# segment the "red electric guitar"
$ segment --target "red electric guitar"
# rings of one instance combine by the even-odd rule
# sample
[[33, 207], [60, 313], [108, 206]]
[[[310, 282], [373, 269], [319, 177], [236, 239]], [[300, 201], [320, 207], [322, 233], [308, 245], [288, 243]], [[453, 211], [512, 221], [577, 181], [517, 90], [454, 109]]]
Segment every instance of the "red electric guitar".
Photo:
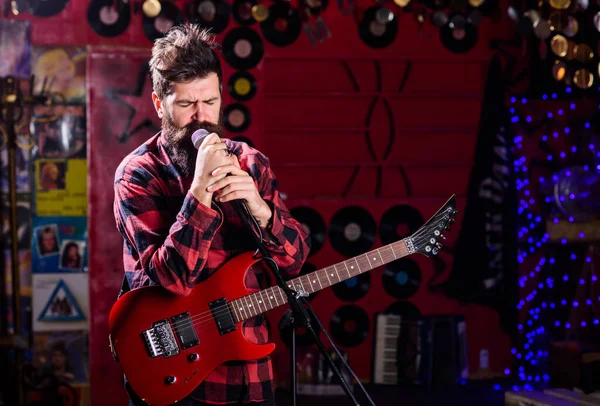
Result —
[[[164, 405], [173, 403], [183, 398], [199, 385], [214, 368], [227, 361], [259, 359], [268, 355], [276, 348], [273, 343], [259, 345], [248, 342], [241, 332], [241, 323], [245, 320], [287, 303], [285, 293], [277, 285], [251, 294], [243, 283], [248, 268], [259, 260], [254, 258], [251, 251], [233, 258], [207, 280], [197, 285], [188, 296], [177, 296], [158, 286], [144, 287], [130, 291], [119, 298], [111, 310], [109, 318], [109, 339], [112, 352], [133, 389], [141, 398], [151, 405]], [[361, 255], [288, 281], [288, 286], [298, 292], [312, 293], [411, 254], [420, 253], [426, 256], [435, 255], [441, 247], [439, 240], [453, 222], [457, 213], [454, 194], [433, 217], [411, 236]]]

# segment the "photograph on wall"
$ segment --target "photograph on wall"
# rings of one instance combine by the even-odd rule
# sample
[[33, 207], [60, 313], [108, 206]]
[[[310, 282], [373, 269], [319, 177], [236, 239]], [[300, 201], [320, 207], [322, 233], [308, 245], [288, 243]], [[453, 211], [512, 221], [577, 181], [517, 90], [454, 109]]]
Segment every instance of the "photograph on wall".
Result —
[[[15, 181], [17, 193], [30, 192], [31, 190], [30, 182], [31, 164], [31, 153], [32, 149], [17, 147], [15, 150]], [[1, 185], [1, 190], [4, 194], [9, 192], [9, 164], [8, 149], [4, 146], [0, 148], [0, 159], [1, 169], [0, 173]], [[0, 140], [0, 144], [4, 144], [4, 141]], [[0, 125], [0, 131], [4, 130]], [[24, 138], [19, 135], [19, 139]]]
[[[16, 212], [17, 216], [16, 219], [18, 246], [18, 250], [29, 249], [31, 245], [31, 193], [18, 193], [17, 196]], [[11, 212], [8, 200], [4, 197], [0, 201], [1, 220], [2, 222], [2, 237], [5, 244], [4, 248], [10, 248], [11, 241], [10, 218]]]
[[26, 78], [30, 76], [31, 68], [30, 24], [28, 21], [17, 21], [0, 19], [0, 55], [3, 55], [0, 59], [0, 76], [14, 76], [20, 78]]
[[35, 161], [35, 180], [36, 184], [35, 207], [35, 215], [40, 216], [87, 216], [87, 159], [40, 159]]
[[33, 46], [31, 53], [31, 62], [32, 72], [37, 79], [34, 88], [35, 92], [40, 93], [44, 85], [47, 92], [53, 93], [57, 93], [65, 98], [66, 102], [71, 103], [84, 103], [86, 96], [86, 83], [85, 79], [87, 50], [81, 47], [47, 47]]
[[71, 105], [67, 106], [35, 106], [33, 117], [30, 127], [30, 131], [36, 141], [36, 145], [33, 152], [34, 158], [86, 158], [86, 128], [85, 105]]
[[89, 309], [88, 290], [88, 275], [84, 273], [76, 273], [64, 274], [33, 274], [33, 298], [32, 318], [33, 331], [59, 331], [88, 330], [88, 315]]
[[74, 331], [72, 332], [61, 332], [39, 333], [34, 334], [33, 355], [33, 365], [39, 374], [45, 376], [53, 376], [62, 381], [70, 384], [77, 383], [85, 383], [89, 381], [88, 355], [88, 334], [84, 331]]
[[87, 272], [87, 217], [33, 217], [32, 222], [33, 233], [32, 250], [32, 273]]

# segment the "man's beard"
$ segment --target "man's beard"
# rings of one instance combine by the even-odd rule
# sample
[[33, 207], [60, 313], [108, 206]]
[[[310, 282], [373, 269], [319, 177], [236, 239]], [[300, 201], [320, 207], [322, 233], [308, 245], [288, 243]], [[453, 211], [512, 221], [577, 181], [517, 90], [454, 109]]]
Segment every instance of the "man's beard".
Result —
[[184, 177], [188, 177], [193, 175], [195, 170], [195, 164], [198, 151], [193, 145], [191, 137], [193, 133], [199, 129], [204, 129], [211, 133], [216, 133], [219, 137], [223, 138], [223, 112], [221, 111], [219, 115], [219, 123], [216, 124], [205, 121], [202, 122], [194, 121], [181, 128], [177, 127], [172, 118], [165, 112], [162, 121], [162, 132], [166, 141], [165, 148], [173, 163]]

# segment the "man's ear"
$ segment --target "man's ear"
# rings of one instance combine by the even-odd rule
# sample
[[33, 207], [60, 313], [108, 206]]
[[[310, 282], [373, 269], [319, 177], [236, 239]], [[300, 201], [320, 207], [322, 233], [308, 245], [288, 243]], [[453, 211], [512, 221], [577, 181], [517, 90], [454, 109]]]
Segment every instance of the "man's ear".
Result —
[[162, 101], [155, 92], [152, 92], [152, 100], [156, 111], [159, 118], [162, 119], [163, 117], [163, 110]]

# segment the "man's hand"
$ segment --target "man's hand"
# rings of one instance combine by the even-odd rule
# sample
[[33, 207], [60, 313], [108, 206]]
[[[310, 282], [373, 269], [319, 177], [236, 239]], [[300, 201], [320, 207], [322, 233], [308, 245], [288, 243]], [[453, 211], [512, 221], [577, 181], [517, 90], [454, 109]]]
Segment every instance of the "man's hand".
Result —
[[[238, 166], [237, 161], [233, 164], [227, 165], [216, 168], [211, 174], [217, 180], [206, 189], [213, 193], [219, 191], [215, 200], [221, 202], [225, 202], [238, 199], [245, 199], [248, 205], [248, 208], [261, 227], [266, 227], [272, 215], [270, 208], [260, 195], [252, 177]], [[223, 178], [223, 174], [229, 174], [231, 175]]]
[[[211, 207], [211, 200], [214, 192], [207, 190], [208, 186], [215, 182], [215, 177], [211, 173], [220, 166], [232, 164], [233, 160], [232, 156], [228, 153], [226, 144], [221, 140], [217, 134], [213, 133], [204, 139], [198, 150], [194, 176], [190, 190], [193, 195], [202, 203], [207, 207]], [[225, 177], [227, 172], [223, 172], [217, 180]]]

